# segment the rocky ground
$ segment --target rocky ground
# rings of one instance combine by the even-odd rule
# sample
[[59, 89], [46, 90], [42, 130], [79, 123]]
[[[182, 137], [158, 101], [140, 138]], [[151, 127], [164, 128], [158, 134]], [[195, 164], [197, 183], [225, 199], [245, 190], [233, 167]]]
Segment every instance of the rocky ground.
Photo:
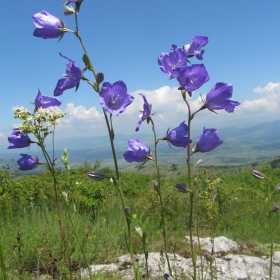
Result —
[[[270, 258], [267, 256], [258, 257], [243, 255], [235, 253], [239, 251], [239, 245], [235, 242], [222, 236], [214, 238], [214, 242], [209, 238], [200, 238], [199, 243], [204, 252], [208, 252], [211, 256], [212, 247], [214, 243], [215, 258], [212, 264], [212, 269], [213, 279], [224, 280], [262, 280], [269, 279]], [[130, 256], [127, 254], [118, 258], [116, 263], [101, 265], [91, 265], [92, 274], [105, 272], [120, 275], [124, 279], [133, 279], [134, 274], [130, 261]], [[168, 254], [172, 270], [173, 279], [191, 279], [193, 274], [192, 258], [184, 258], [176, 254]], [[164, 279], [164, 274], [168, 272], [168, 268], [167, 263], [163, 255], [159, 253], [149, 253], [148, 258], [148, 268], [150, 279]], [[211, 275], [210, 262], [206, 260], [203, 256], [197, 256], [197, 271], [198, 279], [202, 279], [206, 280], [211, 279]], [[274, 253], [273, 260], [273, 280], [280, 280], [280, 251]], [[143, 279], [145, 279], [145, 259], [144, 255], [138, 255], [137, 258], [139, 266], [143, 275]], [[82, 274], [85, 279], [88, 275], [88, 270], [83, 270]], [[198, 245], [198, 239], [194, 236], [194, 244]], [[189, 237], [185, 238], [189, 241]], [[186, 276], [184, 278], [179, 277]]]

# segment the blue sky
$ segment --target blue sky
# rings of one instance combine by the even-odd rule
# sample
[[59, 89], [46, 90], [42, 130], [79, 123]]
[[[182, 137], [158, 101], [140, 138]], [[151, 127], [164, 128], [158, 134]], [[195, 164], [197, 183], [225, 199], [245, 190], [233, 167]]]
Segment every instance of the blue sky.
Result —
[[[84, 0], [80, 13], [80, 32], [97, 71], [103, 71], [105, 80], [112, 83], [122, 79], [136, 99], [126, 112], [114, 118], [115, 133], [126, 133], [131, 138], [136, 138], [135, 128], [143, 100], [137, 93], [144, 92], [156, 113], [154, 120], [159, 133], [164, 133], [169, 127], [174, 128], [187, 118], [186, 108], [177, 89], [177, 82], [168, 78], [159, 68], [157, 64], [158, 55], [162, 52], [169, 52], [172, 43], [181, 46], [191, 42], [191, 38], [196, 35], [208, 36], [210, 42], [205, 47], [204, 63], [210, 76], [210, 81], [194, 93], [190, 101], [193, 110], [201, 105], [199, 94], [206, 94], [216, 82], [227, 82], [233, 84], [234, 92], [232, 99], [242, 103], [232, 115], [222, 111], [217, 115], [205, 110], [196, 116], [192, 124], [193, 129], [202, 131], [203, 126], [217, 128], [227, 126], [244, 126], [279, 119], [280, 99], [280, 37], [279, 33], [280, 23], [280, 1], [240, 0], [233, 1], [217, 0], [210, 1], [164, 0], [143, 1], [121, 0], [104, 0], [100, 1]], [[7, 2], [2, 9], [2, 26], [0, 59], [2, 64], [1, 78], [0, 147], [3, 152], [8, 145], [7, 138], [12, 128], [20, 123], [13, 119], [12, 107], [18, 105], [32, 108], [29, 102], [34, 101], [39, 87], [43, 95], [52, 96], [57, 81], [65, 71], [66, 60], [59, 56], [59, 51], [73, 60], [82, 68], [82, 49], [76, 37], [69, 33], [58, 43], [56, 39], [45, 40], [33, 37], [34, 25], [32, 19], [33, 14], [45, 10], [65, 21], [68, 29], [74, 29], [74, 16], [67, 17], [62, 14], [64, 1], [55, 0], [45, 1], [12, 1]], [[106, 135], [107, 133], [101, 111], [98, 96], [86, 83], [81, 82], [78, 92], [73, 89], [68, 90], [59, 98], [62, 102], [62, 109], [68, 109], [72, 114], [57, 127], [58, 138], [80, 136]], [[150, 127], [143, 123], [139, 131], [151, 134]], [[85, 76], [92, 80], [92, 74], [86, 71]], [[193, 58], [192, 63], [200, 63]]]

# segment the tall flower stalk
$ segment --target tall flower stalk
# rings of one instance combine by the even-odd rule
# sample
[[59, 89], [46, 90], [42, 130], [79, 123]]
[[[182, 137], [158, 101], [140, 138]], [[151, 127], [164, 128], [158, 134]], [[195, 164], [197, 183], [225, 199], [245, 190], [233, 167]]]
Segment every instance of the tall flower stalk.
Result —
[[[126, 222], [127, 228], [128, 248], [134, 271], [136, 279], [140, 279], [140, 273], [138, 268], [136, 264], [132, 249], [132, 244], [131, 219], [125, 214], [125, 210], [126, 204], [125, 204], [123, 192], [121, 187], [121, 183], [119, 170], [114, 143], [114, 132], [112, 120], [112, 113], [110, 113], [110, 122], [106, 111], [103, 106], [103, 113], [105, 120], [108, 132], [114, 163], [115, 168], [116, 178], [113, 178], [114, 187], [116, 188], [119, 194], [121, 199], [122, 209], [124, 210], [124, 214]], [[75, 15], [75, 21], [76, 29], [74, 33], [79, 40], [84, 51], [84, 55], [83, 59], [86, 65], [88, 70], [92, 71], [95, 81], [94, 85], [88, 81], [87, 81], [99, 95], [101, 95], [101, 91], [99, 86], [102, 81], [103, 83], [104, 75], [101, 73], [96, 73], [93, 64], [84, 44], [81, 36], [79, 32], [78, 17], [80, 7], [82, 2], [76, 2]]]

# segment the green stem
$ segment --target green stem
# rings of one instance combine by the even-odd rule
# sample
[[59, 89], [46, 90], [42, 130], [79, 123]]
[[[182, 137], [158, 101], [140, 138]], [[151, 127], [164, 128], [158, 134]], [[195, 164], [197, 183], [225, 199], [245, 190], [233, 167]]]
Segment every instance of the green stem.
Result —
[[269, 215], [268, 217], [269, 221], [269, 225], [270, 243], [270, 274], [269, 279], [271, 280], [272, 278], [272, 271], [273, 261], [272, 263], [273, 255], [273, 241], [272, 224], [271, 218], [272, 210], [271, 195], [270, 184], [269, 179], [267, 179], [267, 183], [268, 201], [268, 210]]
[[61, 212], [58, 195], [58, 185], [55, 173], [54, 164], [49, 155], [45, 149], [44, 143], [44, 139], [38, 134], [37, 134], [39, 145], [40, 146], [46, 161], [47, 166], [52, 175], [53, 179], [55, 196], [56, 205], [58, 217], [58, 222], [61, 236], [65, 249], [66, 257], [68, 260], [70, 278], [72, 278], [71, 263], [71, 258], [69, 254], [67, 243], [65, 237], [65, 236], [62, 225], [62, 221]]
[[190, 243], [192, 256], [192, 260], [194, 273], [193, 280], [196, 280], [196, 254], [194, 250], [195, 250], [193, 244], [193, 232], [192, 228], [193, 220], [194, 198], [194, 191], [192, 190], [191, 173], [191, 166], [190, 161], [192, 153], [191, 152], [189, 142], [190, 144], [190, 130], [192, 117], [191, 112], [190, 106], [188, 102], [184, 93], [182, 93], [183, 100], [184, 100], [188, 108], [188, 128], [187, 147], [187, 159], [188, 179], [188, 186], [191, 191], [190, 194], [190, 216], [189, 221], [190, 239]]
[[169, 273], [172, 277], [172, 270], [170, 264], [169, 258], [167, 252], [166, 230], [165, 228], [164, 209], [162, 196], [161, 189], [161, 185], [159, 169], [158, 165], [157, 152], [157, 143], [158, 143], [156, 135], [155, 126], [153, 121], [151, 117], [150, 120], [152, 124], [152, 128], [154, 136], [154, 146], [155, 158], [154, 160], [157, 173], [158, 183], [158, 192], [160, 200], [161, 213], [162, 223], [162, 227], [164, 243], [165, 254], [168, 266], [169, 272]]

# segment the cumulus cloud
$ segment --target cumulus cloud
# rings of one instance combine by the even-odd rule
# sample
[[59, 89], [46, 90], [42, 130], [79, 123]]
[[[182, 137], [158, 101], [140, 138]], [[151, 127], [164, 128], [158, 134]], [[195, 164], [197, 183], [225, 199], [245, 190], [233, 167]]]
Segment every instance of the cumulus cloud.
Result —
[[[139, 110], [143, 110], [143, 98], [138, 93], [144, 93], [148, 101], [152, 106], [152, 113], [156, 112], [155, 116], [153, 117], [157, 131], [160, 135], [165, 132], [169, 128], [177, 127], [182, 121], [187, 120], [188, 114], [187, 106], [183, 100], [180, 91], [175, 87], [165, 86], [155, 90], [138, 90], [132, 93], [135, 98], [132, 104], [123, 113], [118, 116], [114, 115], [113, 120], [114, 129], [115, 133], [122, 133], [129, 134], [133, 137], [137, 137], [135, 130], [140, 114]], [[253, 90], [256, 95], [256, 99], [241, 101], [241, 105], [235, 108], [235, 113], [228, 113], [223, 110], [219, 111], [215, 114], [206, 110], [201, 111], [195, 117], [192, 123], [192, 130], [201, 131], [204, 126], [210, 128], [218, 128], [228, 126], [242, 126], [251, 125], [265, 121], [279, 119], [278, 114], [280, 107], [280, 83], [268, 83], [264, 88], [258, 87]], [[67, 109], [70, 113], [69, 117], [62, 120], [57, 129], [65, 135], [69, 135], [75, 131], [75, 136], [82, 135], [90, 136], [99, 135], [107, 135], [107, 130], [102, 111], [100, 107], [86, 107], [86, 105], [76, 105], [72, 103], [67, 103]], [[194, 92], [193, 97], [188, 98], [192, 112], [200, 108], [203, 103], [200, 96]], [[140, 133], [151, 133], [151, 127], [144, 123], [140, 126]]]
[[242, 115], [251, 114], [267, 114], [271, 115], [279, 112], [280, 106], [280, 83], [275, 83], [269, 82], [264, 88], [258, 87], [253, 90], [253, 92], [257, 94], [257, 98], [252, 100], [247, 100], [243, 101], [240, 107], [239, 114], [244, 114]]

